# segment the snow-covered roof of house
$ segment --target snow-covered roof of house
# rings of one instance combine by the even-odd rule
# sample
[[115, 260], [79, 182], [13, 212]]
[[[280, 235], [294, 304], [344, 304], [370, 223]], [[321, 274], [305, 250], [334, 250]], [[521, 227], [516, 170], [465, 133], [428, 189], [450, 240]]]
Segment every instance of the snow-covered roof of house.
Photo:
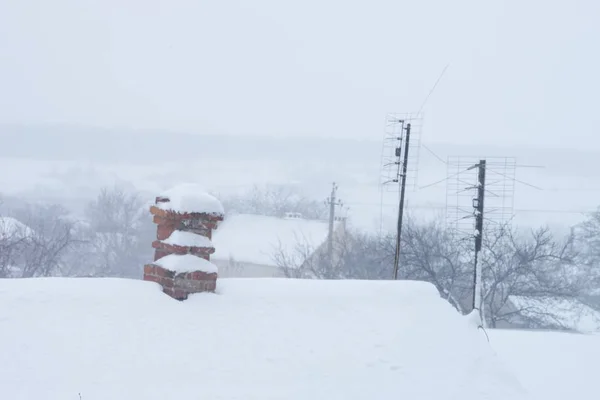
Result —
[[545, 325], [552, 326], [558, 326], [567, 329], [584, 333], [595, 332], [600, 332], [600, 313], [592, 308], [576, 300], [560, 298], [548, 297], [543, 298], [520, 296], [509, 296], [509, 300], [520, 312], [522, 316], [536, 320]]
[[31, 228], [26, 225], [18, 220], [14, 218], [10, 217], [0, 217], [0, 238], [21, 238], [25, 237], [30, 236], [32, 232]]
[[235, 214], [226, 216], [225, 220], [213, 233], [212, 241], [216, 250], [211, 257], [216, 260], [224, 260], [233, 259], [238, 262], [244, 262], [262, 265], [276, 266], [274, 257], [281, 249], [288, 254], [296, 253], [299, 245], [303, 247], [307, 246], [314, 250], [326, 241], [328, 234], [328, 225], [327, 221], [309, 220], [298, 218], [280, 218], [267, 216], [247, 214]]
[[275, 400], [338, 399], [355, 400], [378, 399], [403, 399], [522, 400], [528, 398], [518, 379], [495, 354], [484, 334], [449, 305], [430, 283], [405, 281], [383, 281], [264, 279], [218, 279], [217, 294], [207, 293], [193, 295], [183, 303], [163, 294], [159, 284], [138, 280], [103, 278], [41, 278], [37, 279], [0, 280], [0, 353], [7, 362], [0, 362], [0, 383], [3, 398], [57, 400], [71, 399], [150, 400], [166, 399]]

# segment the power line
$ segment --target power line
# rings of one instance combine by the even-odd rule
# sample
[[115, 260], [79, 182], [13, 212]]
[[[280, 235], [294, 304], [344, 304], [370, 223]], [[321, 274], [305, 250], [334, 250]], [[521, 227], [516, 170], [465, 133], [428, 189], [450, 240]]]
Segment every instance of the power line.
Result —
[[498, 175], [502, 176], [511, 180], [515, 182], [520, 183], [527, 186], [531, 187], [538, 190], [543, 190], [543, 189], [539, 187], [534, 185], [517, 179], [493, 170], [488, 170], [491, 172]]
[[[514, 209], [513, 211], [516, 213], [537, 213], [560, 214], [586, 214], [593, 213], [598, 211], [597, 209], [587, 210], [580, 209], [578, 210], [544, 209]], [[443, 204], [436, 205], [434, 204], [427, 204], [423, 205], [416, 205], [406, 206], [406, 208], [411, 209], [425, 209], [438, 210], [445, 209], [447, 205]], [[363, 206], [379, 206], [379, 203], [361, 202], [350, 202], [346, 205]], [[387, 207], [397, 207], [397, 204], [385, 204], [385, 203], [380, 206]]]
[[437, 86], [441, 80], [444, 75], [450, 64], [448, 63], [444, 68], [436, 81], [426, 97], [421, 105], [421, 106], [417, 114], [417, 118], [420, 115], [424, 107], [431, 96], [437, 87]]
[[420, 190], [423, 189], [434, 186], [438, 184], [442, 183], [457, 176], [462, 173], [466, 172], [466, 170], [464, 170], [456, 173], [433, 183], [419, 187]]
[[427, 146], [425, 144], [421, 143], [422, 147], [424, 148], [438, 160], [442, 163], [446, 165], [447, 165], [447, 162], [444, 160], [432, 150]]
[[[422, 103], [416, 115], [417, 119], [420, 116], [425, 106], [432, 94], [433, 94], [439, 83], [445, 74], [450, 64], [448, 63], [444, 68], [438, 77], [436, 81]], [[427, 146], [421, 142], [422, 147], [423, 147], [442, 163], [446, 164], [447, 163]]]

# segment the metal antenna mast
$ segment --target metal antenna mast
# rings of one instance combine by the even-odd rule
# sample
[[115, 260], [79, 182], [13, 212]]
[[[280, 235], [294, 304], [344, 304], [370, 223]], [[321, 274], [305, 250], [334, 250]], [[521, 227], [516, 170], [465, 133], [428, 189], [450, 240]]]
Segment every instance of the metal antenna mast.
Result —
[[475, 210], [475, 244], [474, 265], [473, 306], [473, 310], [477, 310], [481, 313], [481, 303], [482, 269], [478, 259], [482, 248], [483, 232], [484, 210], [485, 189], [486, 169], [486, 160], [484, 159], [479, 161], [479, 164], [473, 166], [472, 169], [478, 168], [477, 191], [477, 196], [473, 202], [473, 207]]
[[448, 227], [453, 234], [474, 239], [473, 272], [472, 310], [477, 310], [481, 319], [481, 323], [485, 326], [485, 300], [483, 275], [482, 252], [484, 232], [491, 222], [502, 229], [510, 223], [513, 217], [515, 183], [520, 181], [515, 178], [515, 171], [518, 166], [515, 159], [511, 157], [460, 157], [454, 156], [448, 158], [447, 164], [448, 168], [447, 185], [447, 208]]
[[[397, 181], [401, 180], [400, 194], [398, 212], [396, 244], [394, 263], [394, 280], [397, 280], [398, 276], [401, 241], [401, 236], [403, 220], [404, 207], [405, 197], [406, 181], [408, 166], [408, 157], [409, 153], [411, 124], [407, 123], [405, 129], [404, 141], [400, 141], [400, 145], [397, 147], [396, 152], [399, 160], [402, 153], [402, 148], [404, 149], [404, 153], [402, 163], [402, 171], [398, 176]], [[405, 124], [403, 120], [401, 124]], [[398, 160], [398, 164], [400, 167], [400, 163]]]
[[391, 225], [386, 228], [390, 231], [396, 230], [395, 252], [393, 270], [390, 275], [394, 280], [398, 279], [400, 259], [401, 239], [404, 211], [406, 200], [406, 191], [412, 189], [417, 190], [418, 160], [420, 149], [420, 135], [422, 127], [422, 119], [410, 113], [401, 114], [397, 113], [391, 113], [386, 115], [386, 124], [382, 152], [380, 186], [381, 193], [380, 216], [380, 235], [382, 234], [384, 217], [383, 210], [384, 192], [393, 192], [395, 199], [398, 203], [395, 228]]

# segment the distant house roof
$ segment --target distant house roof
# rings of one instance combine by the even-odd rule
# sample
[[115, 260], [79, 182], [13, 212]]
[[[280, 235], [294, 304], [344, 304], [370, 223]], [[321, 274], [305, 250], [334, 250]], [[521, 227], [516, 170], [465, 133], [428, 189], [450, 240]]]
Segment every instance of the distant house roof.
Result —
[[262, 265], [277, 266], [273, 258], [279, 250], [291, 253], [295, 252], [298, 245], [309, 245], [312, 249], [316, 249], [326, 241], [328, 234], [328, 223], [324, 221], [302, 219], [297, 216], [282, 218], [248, 214], [233, 214], [226, 217], [223, 223], [214, 231], [212, 240], [216, 251], [210, 258], [217, 260], [224, 260], [233, 259], [238, 262], [244, 262]]
[[0, 217], [0, 239], [5, 238], [23, 238], [31, 235], [32, 231], [29, 227], [18, 220], [14, 218], [10, 217]]
[[567, 329], [584, 333], [595, 332], [600, 331], [600, 313], [592, 308], [576, 300], [550, 297], [541, 298], [521, 296], [509, 296], [509, 301], [519, 310], [521, 315], [526, 318], [530, 318], [548, 326], [559, 326]]

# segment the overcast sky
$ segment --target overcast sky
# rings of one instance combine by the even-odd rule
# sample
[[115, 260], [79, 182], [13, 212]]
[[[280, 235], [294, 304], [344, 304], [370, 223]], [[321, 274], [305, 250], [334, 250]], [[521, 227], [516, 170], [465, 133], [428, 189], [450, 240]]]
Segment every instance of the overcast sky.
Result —
[[277, 0], [230, 1], [174, 0], [0, 0], [0, 123], [65, 123], [117, 128], [166, 129], [199, 133], [332, 136], [380, 140], [386, 112], [417, 111], [443, 68], [451, 64], [425, 109], [425, 141], [431, 141], [600, 149], [598, 98], [600, 91], [600, 3], [596, 1], [512, 1], [380, 0], [360, 1], [306, 0], [293, 2]]

